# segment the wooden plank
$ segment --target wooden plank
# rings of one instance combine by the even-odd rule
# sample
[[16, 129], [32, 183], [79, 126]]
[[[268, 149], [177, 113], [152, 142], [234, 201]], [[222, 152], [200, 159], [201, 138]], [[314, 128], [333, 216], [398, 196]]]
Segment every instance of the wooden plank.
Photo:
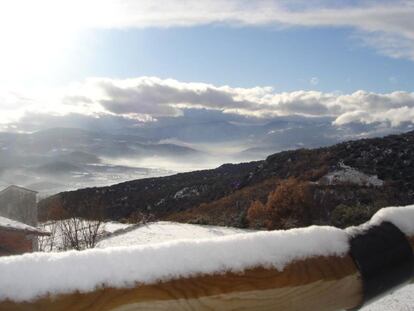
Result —
[[76, 311], [87, 310], [94, 311], [167, 310], [281, 310], [286, 311], [299, 310], [310, 311], [317, 310], [326, 311], [355, 308], [362, 302], [362, 285], [359, 274], [352, 259], [347, 257], [319, 257], [292, 263], [282, 271], [262, 267], [248, 270], [242, 273], [227, 273], [215, 275], [207, 275], [169, 281], [151, 285], [139, 285], [134, 288], [126, 289], [104, 288], [91, 293], [77, 293], [44, 298], [30, 303], [18, 303], [7, 301], [0, 303], [0, 310], [17, 311], [38, 311], [43, 310]]

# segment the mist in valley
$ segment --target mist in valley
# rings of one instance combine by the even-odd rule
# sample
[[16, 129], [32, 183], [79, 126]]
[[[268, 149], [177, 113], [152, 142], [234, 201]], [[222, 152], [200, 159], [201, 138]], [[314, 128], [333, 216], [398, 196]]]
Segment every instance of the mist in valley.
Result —
[[[64, 191], [88, 187], [105, 186], [136, 179], [163, 176], [190, 171], [215, 168], [226, 163], [238, 163], [265, 159], [268, 155], [285, 150], [304, 148], [313, 148], [331, 145], [345, 140], [384, 135], [410, 129], [406, 126], [386, 128], [374, 124], [370, 125], [353, 124], [340, 127], [333, 125], [333, 119], [325, 117], [317, 118], [290, 116], [259, 120], [237, 116], [198, 111], [195, 120], [189, 121], [194, 115], [172, 118], [161, 118], [156, 122], [144, 123], [132, 127], [129, 119], [112, 129], [110, 125], [114, 123], [107, 119], [100, 120], [101, 124], [95, 123], [90, 127], [78, 122], [71, 122], [61, 123], [69, 127], [42, 128], [32, 131], [0, 131], [0, 187], [16, 184], [38, 191], [40, 198]], [[105, 132], [105, 124], [109, 124]]]

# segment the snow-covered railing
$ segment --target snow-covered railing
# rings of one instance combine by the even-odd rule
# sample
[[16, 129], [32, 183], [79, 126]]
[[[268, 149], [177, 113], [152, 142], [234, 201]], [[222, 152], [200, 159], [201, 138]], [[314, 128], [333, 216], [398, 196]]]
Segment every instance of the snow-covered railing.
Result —
[[249, 233], [198, 241], [180, 241], [142, 246], [67, 252], [63, 253], [38, 253], [0, 258], [0, 310], [285, 310], [339, 310], [356, 308], [389, 291], [410, 281], [413, 277], [414, 215], [414, 206], [382, 209], [371, 221], [359, 227], [342, 230], [330, 227], [313, 227], [283, 231]]

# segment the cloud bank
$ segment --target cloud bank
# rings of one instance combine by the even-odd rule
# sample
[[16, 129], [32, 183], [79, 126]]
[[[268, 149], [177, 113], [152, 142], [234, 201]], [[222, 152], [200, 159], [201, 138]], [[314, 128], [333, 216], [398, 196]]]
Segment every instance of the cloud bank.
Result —
[[384, 94], [374, 93], [361, 90], [350, 94], [326, 93], [315, 91], [300, 91], [278, 93], [271, 87], [238, 88], [227, 86], [216, 86], [211, 84], [182, 82], [171, 79], [162, 79], [154, 77], [140, 77], [122, 80], [102, 78], [93, 78], [66, 88], [40, 92], [42, 96], [21, 93], [17, 91], [0, 94], [0, 99], [4, 103], [0, 107], [0, 123], [5, 127], [17, 124], [31, 115], [49, 115], [63, 117], [75, 114], [90, 118], [110, 118], [127, 119], [131, 123], [155, 121], [159, 118], [181, 116], [187, 110], [201, 109], [240, 116], [252, 119], [269, 119], [281, 116], [298, 115], [308, 117], [333, 117], [335, 127], [351, 123], [371, 124], [381, 123], [389, 127], [397, 127], [404, 123], [414, 123], [414, 93], [400, 91]]

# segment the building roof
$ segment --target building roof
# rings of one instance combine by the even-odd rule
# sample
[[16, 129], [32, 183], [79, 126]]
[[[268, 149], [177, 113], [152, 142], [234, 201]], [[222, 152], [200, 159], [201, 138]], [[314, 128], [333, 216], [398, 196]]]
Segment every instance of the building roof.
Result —
[[5, 192], [12, 189], [16, 189], [22, 191], [29, 192], [37, 194], [39, 192], [32, 190], [19, 186], [15, 185], [11, 185], [6, 188], [0, 191], [0, 195]]
[[29, 234], [43, 235], [47, 235], [51, 234], [47, 232], [40, 229], [8, 218], [0, 216], [0, 229], [14, 231], [18, 231], [25, 232]]

